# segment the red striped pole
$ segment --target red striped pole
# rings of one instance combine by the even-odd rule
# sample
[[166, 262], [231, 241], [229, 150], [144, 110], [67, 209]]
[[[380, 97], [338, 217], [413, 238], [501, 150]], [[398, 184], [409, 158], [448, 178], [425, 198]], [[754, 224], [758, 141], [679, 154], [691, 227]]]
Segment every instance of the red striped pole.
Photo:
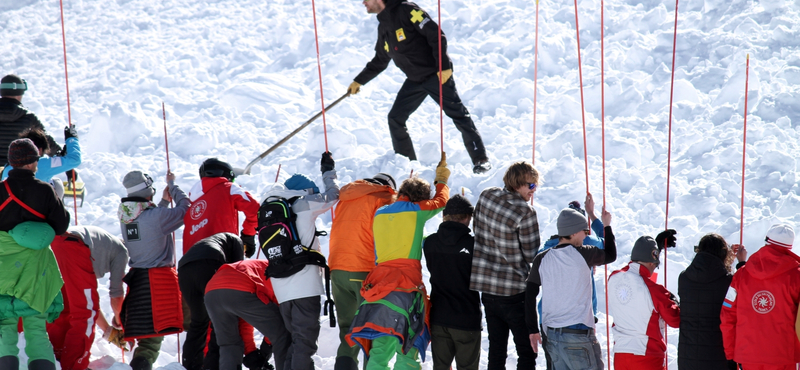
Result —
[[316, 16], [315, 5], [315, 0], [312, 0], [312, 10], [314, 26], [315, 41], [319, 80], [320, 93], [322, 109], [323, 127], [324, 134], [325, 148], [326, 152], [328, 152], [327, 130], [324, 99], [323, 84], [321, 70], [321, 66], [319, 48], [318, 36]]
[[[605, 154], [605, 126], [604, 81], [604, 0], [601, 0], [601, 131], [602, 163], [602, 188], [603, 206], [602, 210], [606, 210], [606, 177]], [[608, 265], [604, 265], [604, 281], [606, 286], [605, 293], [606, 327], [607, 351], [607, 365], [609, 370], [611, 370], [611, 356], [610, 333], [610, 329], [608, 292]]]
[[583, 128], [584, 162], [585, 166], [586, 188], [586, 193], [589, 194], [588, 158], [587, 149], [586, 132], [585, 109], [582, 76], [581, 50], [580, 47], [580, 37], [578, 17], [578, 7], [577, 0], [574, 0], [576, 27], [576, 34], [578, 54], [579, 79], [580, 83], [581, 111]]
[[[61, 20], [62, 38], [62, 42], [64, 61], [64, 66], [66, 90], [68, 111], [68, 123], [71, 128], [73, 125], [71, 121], [71, 113], [70, 96], [68, 78], [68, 68], [66, 48], [66, 43], [63, 6], [63, 0], [59, 0]], [[73, 204], [75, 219], [75, 225], [78, 225], [77, 200], [76, 188], [75, 184], [76, 180], [76, 173], [73, 169], [70, 181], [72, 185], [73, 200]]]
[[740, 237], [739, 244], [743, 245], [743, 229], [744, 209], [745, 187], [745, 183], [746, 141], [747, 126], [748, 100], [749, 76], [749, 54], [747, 54], [746, 71], [745, 97], [744, 106], [744, 116], [743, 139], [742, 168], [741, 194], [740, 215]]

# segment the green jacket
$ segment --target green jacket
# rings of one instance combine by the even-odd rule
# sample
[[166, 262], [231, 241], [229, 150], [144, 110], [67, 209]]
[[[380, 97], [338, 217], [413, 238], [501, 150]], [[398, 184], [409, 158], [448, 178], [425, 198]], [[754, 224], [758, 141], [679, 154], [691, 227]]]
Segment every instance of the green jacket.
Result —
[[45, 223], [27, 222], [19, 225], [20, 229], [15, 228], [9, 232], [0, 231], [0, 319], [28, 316], [44, 313], [48, 313], [48, 321], [55, 320], [63, 309], [63, 299], [60, 293], [63, 282], [54, 254], [50, 248], [48, 238], [51, 242], [55, 232]]

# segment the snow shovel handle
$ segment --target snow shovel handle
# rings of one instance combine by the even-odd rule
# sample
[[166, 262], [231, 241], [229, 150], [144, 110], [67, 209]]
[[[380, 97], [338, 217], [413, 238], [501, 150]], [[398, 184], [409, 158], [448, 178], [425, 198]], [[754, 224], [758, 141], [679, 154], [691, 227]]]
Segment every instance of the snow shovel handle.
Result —
[[[277, 149], [295, 135], [301, 131], [322, 115], [322, 111], [320, 111], [300, 126], [257, 157], [247, 165], [241, 174], [250, 174], [252, 167], [272, 152]], [[331, 109], [351, 94], [348, 92], [342, 96], [325, 108], [326, 111]]]

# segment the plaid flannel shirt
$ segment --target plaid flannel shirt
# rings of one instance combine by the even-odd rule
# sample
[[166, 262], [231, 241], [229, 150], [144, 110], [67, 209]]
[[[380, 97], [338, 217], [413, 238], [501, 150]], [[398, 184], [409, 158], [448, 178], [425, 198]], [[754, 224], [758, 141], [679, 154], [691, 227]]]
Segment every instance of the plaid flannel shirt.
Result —
[[539, 227], [536, 211], [517, 193], [492, 186], [481, 193], [474, 212], [473, 227], [475, 235], [475, 242], [469, 289], [500, 296], [509, 296], [523, 293], [526, 288], [526, 280], [530, 269], [530, 265], [540, 245]]

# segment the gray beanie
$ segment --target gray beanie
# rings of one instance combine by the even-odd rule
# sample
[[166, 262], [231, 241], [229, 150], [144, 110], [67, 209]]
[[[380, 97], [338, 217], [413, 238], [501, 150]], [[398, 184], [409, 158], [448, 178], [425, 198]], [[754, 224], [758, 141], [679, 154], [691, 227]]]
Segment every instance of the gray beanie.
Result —
[[649, 236], [642, 236], [636, 240], [631, 253], [631, 261], [640, 262], [647, 262], [660, 264], [659, 255], [660, 251], [655, 240]]
[[128, 197], [132, 197], [147, 198], [154, 195], [156, 191], [152, 186], [153, 182], [152, 177], [137, 170], [136, 171], [132, 171], [126, 174], [123, 180], [123, 184], [126, 189]]
[[565, 208], [560, 213], [557, 219], [557, 227], [558, 235], [562, 237], [571, 235], [583, 230], [589, 230], [588, 221], [586, 217], [576, 210], [569, 208]]

